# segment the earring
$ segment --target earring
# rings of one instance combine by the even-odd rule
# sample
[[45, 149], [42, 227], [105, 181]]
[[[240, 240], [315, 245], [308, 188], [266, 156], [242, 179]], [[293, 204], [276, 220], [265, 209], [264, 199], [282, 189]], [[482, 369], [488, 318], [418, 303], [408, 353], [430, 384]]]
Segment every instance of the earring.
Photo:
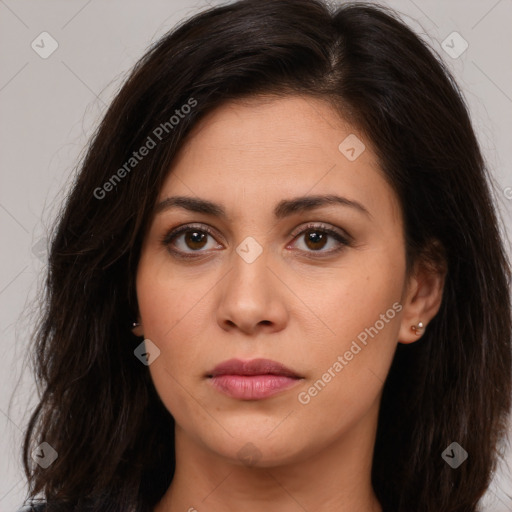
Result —
[[411, 330], [417, 335], [420, 335], [424, 327], [424, 325], [421, 321], [416, 325], [411, 326]]
[[143, 336], [141, 326], [141, 324], [137, 322], [132, 322], [132, 329], [131, 327], [132, 332], [135, 336], [139, 337]]

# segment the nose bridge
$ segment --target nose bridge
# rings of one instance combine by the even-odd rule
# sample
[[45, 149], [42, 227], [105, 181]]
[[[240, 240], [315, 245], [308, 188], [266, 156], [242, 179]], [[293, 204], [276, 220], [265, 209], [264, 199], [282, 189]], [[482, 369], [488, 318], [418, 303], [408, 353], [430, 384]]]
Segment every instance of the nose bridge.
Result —
[[233, 266], [230, 279], [238, 288], [235, 292], [242, 296], [246, 295], [256, 301], [258, 295], [260, 299], [269, 293], [268, 287], [272, 285], [269, 278], [268, 259], [269, 253], [268, 248], [263, 246], [263, 240], [261, 243], [254, 236], [248, 236], [236, 247], [232, 262]]
[[247, 332], [252, 331], [259, 324], [271, 325], [281, 328], [286, 318], [286, 309], [278, 282], [269, 267], [271, 254], [256, 238], [248, 236], [238, 245], [232, 255], [232, 265], [229, 274], [224, 282], [223, 289], [218, 307], [219, 323], [225, 327], [226, 324], [235, 325]]

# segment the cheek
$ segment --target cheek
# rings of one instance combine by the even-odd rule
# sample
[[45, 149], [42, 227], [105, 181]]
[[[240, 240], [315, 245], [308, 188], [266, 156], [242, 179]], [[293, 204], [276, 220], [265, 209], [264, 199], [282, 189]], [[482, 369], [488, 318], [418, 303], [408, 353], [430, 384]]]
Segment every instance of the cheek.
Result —
[[140, 312], [144, 327], [144, 336], [154, 342], [160, 350], [160, 354], [148, 368], [156, 390], [162, 401], [178, 423], [186, 426], [192, 417], [198, 419], [204, 414], [207, 422], [207, 415], [190, 397], [190, 392], [195, 384], [202, 378], [202, 373], [208, 369], [199, 364], [204, 358], [204, 348], [198, 336], [202, 327], [197, 325], [197, 318], [203, 318], [206, 314], [199, 299], [204, 293], [197, 292], [197, 287], [188, 289], [177, 279], [163, 279], [160, 272], [145, 271], [143, 267], [137, 278], [137, 294]]
[[144, 337], [151, 340], [160, 349], [160, 354], [149, 367], [156, 389], [165, 403], [170, 399], [175, 400], [180, 394], [180, 384], [184, 385], [183, 376], [199, 374], [202, 369], [193, 364], [200, 360], [200, 348], [196, 342], [196, 333], [193, 329], [194, 316], [201, 310], [199, 298], [204, 295], [193, 286], [187, 287], [175, 276], [169, 275], [169, 267], [156, 256], [146, 255], [141, 258], [137, 275], [137, 300], [143, 326]]
[[204, 330], [204, 323], [211, 323], [204, 304], [200, 298], [205, 294], [191, 291], [187, 293], [174, 286], [155, 283], [152, 287], [148, 281], [148, 286], [141, 289], [138, 295], [139, 299], [139, 308], [144, 328], [144, 336], [152, 340], [160, 348], [160, 357], [158, 361], [167, 371], [173, 375], [195, 370], [196, 374], [201, 372], [197, 364], [204, 356], [204, 347], [201, 346], [199, 336]]
[[[404, 261], [395, 255], [374, 251], [360, 256], [356, 262], [339, 271], [329, 286], [320, 287], [312, 282], [307, 287], [312, 306], [322, 322], [315, 322], [315, 329], [311, 328], [309, 339], [316, 339], [314, 350], [309, 352], [309, 364], [312, 371], [307, 383], [300, 391], [304, 392], [299, 403], [317, 404], [311, 408], [328, 408], [339, 412], [368, 407], [377, 397], [385, 380], [395, 352], [400, 324], [402, 306], [400, 302]], [[321, 337], [318, 326], [324, 324]]]
[[182, 325], [187, 322], [189, 316], [196, 314], [196, 309], [201, 309], [201, 299], [208, 290], [205, 279], [184, 278], [183, 273], [169, 263], [169, 256], [163, 251], [148, 251], [141, 256], [137, 273], [136, 285], [138, 306], [143, 323], [145, 336], [151, 339], [153, 337], [155, 342], [166, 343], [171, 343], [177, 330], [182, 329]]
[[[325, 340], [325, 346], [340, 349], [348, 342], [381, 319], [381, 315], [385, 315], [385, 328], [381, 329], [386, 335], [392, 330], [398, 332], [397, 308], [393, 309], [393, 304], [400, 301], [403, 285], [404, 262], [399, 255], [383, 248], [380, 250], [354, 252], [344, 260], [343, 264], [326, 272], [312, 274], [298, 277], [293, 285], [294, 293], [304, 301], [310, 312], [311, 322], [303, 326], [308, 328], [313, 339]], [[380, 321], [378, 326], [382, 327]]]

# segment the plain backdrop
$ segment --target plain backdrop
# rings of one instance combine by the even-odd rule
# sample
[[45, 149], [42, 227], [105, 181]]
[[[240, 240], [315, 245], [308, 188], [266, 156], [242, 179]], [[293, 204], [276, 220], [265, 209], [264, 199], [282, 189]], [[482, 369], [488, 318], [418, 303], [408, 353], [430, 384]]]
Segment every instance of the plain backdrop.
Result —
[[[26, 366], [27, 346], [34, 321], [32, 300], [44, 276], [46, 256], [46, 232], [70, 184], [74, 166], [99, 120], [130, 69], [147, 47], [181, 20], [209, 5], [221, 3], [195, 0], [79, 0], [0, 0], [0, 218], [2, 249], [0, 272], [0, 320], [2, 356], [0, 363], [0, 511], [16, 511], [24, 500], [26, 488], [21, 467], [21, 446], [22, 434], [37, 398], [33, 377]], [[512, 60], [510, 50], [512, 46], [512, 0], [394, 0], [385, 3], [402, 13], [404, 20], [423, 38], [434, 46], [454, 73], [466, 97], [480, 142], [494, 179], [495, 195], [502, 215], [503, 231], [508, 241], [512, 227]], [[510, 512], [512, 508], [512, 471], [501, 465], [484, 500], [484, 512]], [[512, 467], [512, 452], [509, 445], [506, 454]]]

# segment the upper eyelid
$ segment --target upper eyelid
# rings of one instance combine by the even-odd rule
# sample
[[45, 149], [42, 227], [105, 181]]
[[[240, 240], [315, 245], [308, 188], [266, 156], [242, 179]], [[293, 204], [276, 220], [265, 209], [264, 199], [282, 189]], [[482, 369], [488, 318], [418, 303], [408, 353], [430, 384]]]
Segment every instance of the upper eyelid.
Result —
[[332, 224], [319, 221], [317, 222], [313, 221], [302, 224], [293, 230], [290, 234], [290, 236], [296, 236], [303, 233], [305, 230], [312, 229], [324, 230], [328, 232], [333, 232], [344, 238], [351, 239], [353, 238], [343, 229], [333, 225]]
[[[326, 231], [331, 231], [330, 236], [334, 233], [346, 240], [349, 241], [353, 240], [352, 236], [345, 230], [329, 223], [318, 221], [308, 221], [310, 222], [303, 223], [292, 230], [287, 236], [293, 236], [294, 238], [309, 229], [316, 229]], [[215, 233], [219, 233], [217, 229], [205, 223], [187, 223], [168, 230], [163, 237], [164, 241], [182, 235], [185, 231], [196, 229], [199, 231], [203, 231], [211, 236], [215, 236]], [[225, 239], [222, 235], [220, 238]]]

